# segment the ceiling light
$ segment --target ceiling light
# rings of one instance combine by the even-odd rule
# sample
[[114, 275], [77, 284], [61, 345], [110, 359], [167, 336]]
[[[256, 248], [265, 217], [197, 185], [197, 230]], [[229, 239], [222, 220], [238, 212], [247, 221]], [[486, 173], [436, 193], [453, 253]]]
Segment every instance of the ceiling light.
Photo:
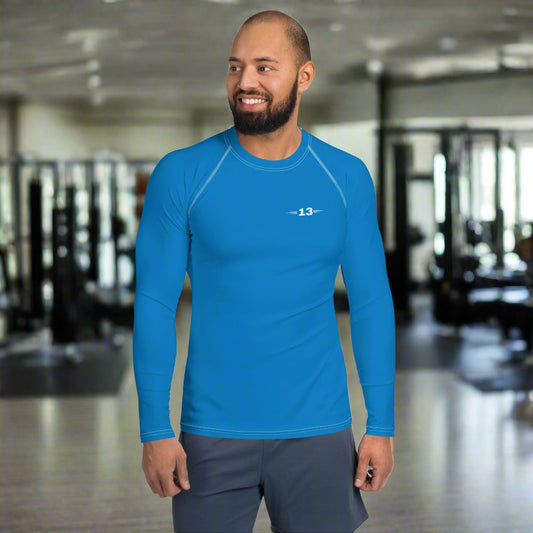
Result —
[[91, 89], [95, 89], [101, 86], [101, 78], [98, 74], [94, 74], [90, 76], [89, 75], [88, 84], [88, 88]]
[[445, 37], [440, 39], [440, 48], [443, 50], [449, 51], [450, 50], [454, 50], [457, 46], [457, 40], [453, 38], [449, 37]]
[[99, 61], [95, 59], [90, 59], [92, 60], [87, 61], [86, 66], [86, 70], [90, 72], [95, 72], [99, 70], [100, 68], [100, 63]]
[[512, 69], [526, 69], [530, 67], [530, 62], [527, 57], [507, 56], [502, 56], [500, 60], [500, 64], [504, 67]]
[[384, 67], [383, 62], [377, 59], [371, 59], [366, 62], [366, 67], [368, 74], [372, 77], [377, 77], [383, 73]]
[[109, 39], [118, 34], [118, 29], [109, 29], [87, 28], [85, 29], [78, 29], [67, 32], [64, 37], [67, 42], [72, 43], [81, 43], [83, 51], [86, 53], [93, 53], [102, 41]]
[[530, 42], [524, 41], [526, 42], [521, 42], [508, 44], [503, 46], [504, 52], [511, 54], [533, 55], [533, 41], [528, 41]]
[[415, 78], [419, 79], [423, 79], [430, 76], [435, 75], [441, 75], [445, 73], [449, 73], [451, 69], [450, 65], [446, 60], [442, 59], [428, 59], [430, 60], [421, 61], [414, 64], [409, 69], [411, 73]]
[[383, 52], [391, 49], [395, 47], [398, 43], [395, 39], [389, 38], [377, 38], [369, 37], [364, 39], [364, 44], [370, 51], [375, 52]]
[[340, 32], [344, 29], [344, 25], [340, 23], [331, 23], [329, 26], [330, 31], [335, 32]]
[[450, 74], [466, 72], [481, 72], [492, 71], [496, 68], [495, 60], [492, 54], [488, 55], [478, 54], [476, 55], [466, 56], [460, 55], [443, 58], [444, 57], [433, 57], [414, 61], [408, 68], [411, 74], [418, 79], [434, 76], [441, 76], [446, 74]]
[[504, 15], [509, 16], [517, 16], [518, 14], [518, 9], [511, 7], [504, 7], [502, 11]]

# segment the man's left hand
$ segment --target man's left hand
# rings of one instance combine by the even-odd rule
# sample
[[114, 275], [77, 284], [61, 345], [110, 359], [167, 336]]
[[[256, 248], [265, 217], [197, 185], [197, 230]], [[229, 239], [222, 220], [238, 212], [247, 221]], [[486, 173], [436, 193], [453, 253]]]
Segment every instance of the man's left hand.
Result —
[[394, 452], [393, 437], [374, 436], [365, 434], [360, 442], [358, 450], [358, 463], [355, 478], [354, 485], [361, 490], [366, 491], [380, 491], [386, 484], [391, 474], [394, 467]]

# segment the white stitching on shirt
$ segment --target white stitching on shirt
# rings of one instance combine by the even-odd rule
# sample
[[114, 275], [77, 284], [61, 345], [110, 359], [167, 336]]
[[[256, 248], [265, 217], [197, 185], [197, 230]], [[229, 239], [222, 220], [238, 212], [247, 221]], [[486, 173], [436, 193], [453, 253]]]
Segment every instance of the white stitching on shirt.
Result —
[[286, 433], [292, 433], [303, 432], [311, 430], [329, 428], [334, 428], [342, 425], [350, 421], [351, 423], [351, 416], [344, 420], [335, 424], [324, 425], [320, 426], [314, 426], [301, 429], [294, 430], [294, 429], [289, 430], [261, 431], [246, 430], [224, 429], [214, 428], [205, 426], [201, 426], [190, 424], [182, 424], [183, 428], [204, 429], [210, 430], [216, 432], [225, 432], [235, 434], [239, 433], [254, 434], [259, 434]]
[[201, 193], [205, 188], [207, 185], [217, 172], [227, 155], [231, 149], [231, 147], [228, 147], [209, 177], [201, 188], [196, 195], [191, 203], [191, 204], [188, 210], [188, 217], [190, 214], [190, 212], [194, 204]]
[[335, 179], [327, 168], [315, 152], [310, 146], [309, 150], [313, 155], [322, 167], [334, 184], [337, 188], [342, 198], [345, 207], [347, 207], [347, 203], [344, 195], [340, 187]]

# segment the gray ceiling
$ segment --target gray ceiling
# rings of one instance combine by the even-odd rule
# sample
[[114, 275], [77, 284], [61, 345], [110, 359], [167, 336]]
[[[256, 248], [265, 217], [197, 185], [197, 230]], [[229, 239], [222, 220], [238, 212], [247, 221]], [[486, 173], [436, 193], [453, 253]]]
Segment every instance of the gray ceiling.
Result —
[[19, 95], [26, 98], [51, 101], [80, 100], [93, 103], [127, 101], [135, 103], [172, 104], [188, 108], [211, 107], [225, 100], [225, 76], [232, 39], [240, 24], [252, 13], [265, 9], [279, 9], [297, 18], [308, 32], [318, 73], [308, 97], [318, 99], [333, 94], [337, 88], [369, 79], [367, 73], [377, 66], [394, 78], [422, 80], [426, 77], [493, 71], [533, 71], [533, 0], [282, 0], [270, 2], [253, 0], [136, 0], [109, 1], [95, 0], [0, 0], [0, 97]]

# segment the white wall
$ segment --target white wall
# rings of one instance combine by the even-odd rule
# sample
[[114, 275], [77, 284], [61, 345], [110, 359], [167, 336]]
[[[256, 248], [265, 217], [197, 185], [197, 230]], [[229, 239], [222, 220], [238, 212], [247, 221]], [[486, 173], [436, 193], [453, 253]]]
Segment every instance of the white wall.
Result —
[[[204, 112], [200, 113], [184, 109], [160, 108], [141, 108], [125, 106], [113, 109], [94, 109], [88, 106], [56, 105], [41, 103], [27, 103], [20, 106], [20, 152], [28, 157], [68, 159], [92, 157], [96, 152], [109, 151], [122, 155], [127, 159], [158, 159], [170, 151], [190, 145], [233, 125], [230, 112]], [[7, 107], [0, 105], [0, 157], [7, 157], [9, 150]]]
[[[175, 110], [145, 109], [141, 111], [127, 106], [113, 110], [102, 110], [70, 105], [54, 105], [43, 103], [25, 103], [20, 106], [19, 114], [20, 125], [19, 150], [26, 157], [69, 159], [67, 158], [87, 158], [100, 151], [111, 151], [128, 158], [159, 158], [169, 151], [189, 145], [195, 141], [194, 131], [190, 122], [190, 115], [189, 111]], [[9, 149], [7, 135], [7, 115], [5, 107], [0, 107], [0, 131], [2, 139], [0, 143], [0, 156], [6, 157]]]
[[334, 124], [317, 124], [312, 127], [310, 132], [322, 140], [362, 159], [368, 168], [371, 175], [374, 177], [376, 171], [377, 157], [377, 141], [375, 133], [376, 122], [372, 119], [371, 121], [349, 122]]

